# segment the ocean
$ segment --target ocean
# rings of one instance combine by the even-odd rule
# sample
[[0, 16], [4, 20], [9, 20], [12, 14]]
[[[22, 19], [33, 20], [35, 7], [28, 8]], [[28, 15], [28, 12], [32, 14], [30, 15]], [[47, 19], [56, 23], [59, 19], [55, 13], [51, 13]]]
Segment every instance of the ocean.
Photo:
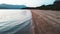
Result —
[[[31, 17], [32, 18], [31, 10], [26, 10], [14, 9], [0, 9], [0, 34], [18, 34], [16, 33], [21, 34], [21, 33], [23, 34], [27, 33], [26, 34], [30, 34], [30, 29], [31, 27], [30, 28], [31, 24], [31, 19], [32, 21]], [[26, 31], [27, 28], [28, 31]], [[28, 33], [28, 32], [29, 32], [29, 33]]]

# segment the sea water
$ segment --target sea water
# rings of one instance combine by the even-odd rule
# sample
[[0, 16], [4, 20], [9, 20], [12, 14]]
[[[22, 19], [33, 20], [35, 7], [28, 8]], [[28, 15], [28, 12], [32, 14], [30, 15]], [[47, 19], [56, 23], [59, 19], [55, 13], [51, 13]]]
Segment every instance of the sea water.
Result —
[[[13, 9], [0, 9], [0, 34], [13, 34], [17, 32], [17, 31], [22, 29], [30, 23], [32, 17], [31, 12], [31, 10], [21, 10], [17, 9], [19, 10], [15, 9], [17, 10]], [[29, 26], [28, 25], [28, 27], [29, 27]], [[25, 33], [24, 32], [24, 34], [25, 34]]]

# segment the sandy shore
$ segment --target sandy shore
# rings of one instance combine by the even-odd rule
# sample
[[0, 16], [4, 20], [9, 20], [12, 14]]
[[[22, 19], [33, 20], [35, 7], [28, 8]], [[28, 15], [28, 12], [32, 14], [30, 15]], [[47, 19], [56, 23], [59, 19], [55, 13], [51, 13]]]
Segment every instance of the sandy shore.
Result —
[[32, 10], [33, 24], [32, 22], [33, 26], [33, 29], [34, 27], [33, 32], [35, 34], [60, 34], [60, 11], [56, 11], [46, 10]]

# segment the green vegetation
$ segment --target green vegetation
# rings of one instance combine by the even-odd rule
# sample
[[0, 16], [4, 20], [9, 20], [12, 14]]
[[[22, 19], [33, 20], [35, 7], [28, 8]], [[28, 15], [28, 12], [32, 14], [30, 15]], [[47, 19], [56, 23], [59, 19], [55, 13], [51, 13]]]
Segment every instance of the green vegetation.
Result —
[[55, 1], [53, 4], [49, 5], [44, 5], [37, 7], [32, 7], [22, 8], [25, 9], [36, 9], [47, 10], [60, 10], [60, 1]]

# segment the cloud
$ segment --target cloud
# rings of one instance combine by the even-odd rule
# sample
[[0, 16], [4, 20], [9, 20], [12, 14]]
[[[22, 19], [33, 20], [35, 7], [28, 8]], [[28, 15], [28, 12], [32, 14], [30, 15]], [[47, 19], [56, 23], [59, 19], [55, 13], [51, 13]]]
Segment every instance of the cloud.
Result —
[[55, 1], [53, 0], [0, 0], [0, 5], [1, 3], [12, 4], [17, 4], [15, 5], [19, 4], [17, 5], [23, 5], [23, 4], [27, 6], [32, 7], [40, 6], [44, 4], [51, 4]]

